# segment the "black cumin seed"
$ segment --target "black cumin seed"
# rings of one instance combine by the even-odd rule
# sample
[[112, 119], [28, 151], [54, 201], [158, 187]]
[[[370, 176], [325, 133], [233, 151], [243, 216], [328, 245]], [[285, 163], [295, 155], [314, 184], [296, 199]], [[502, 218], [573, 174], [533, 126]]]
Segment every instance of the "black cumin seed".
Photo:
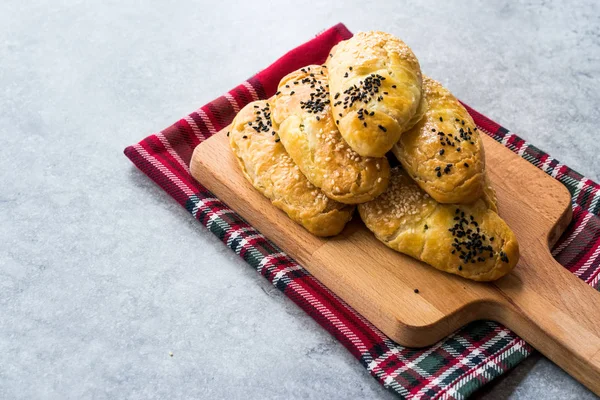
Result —
[[468, 168], [469, 166], [469, 164], [465, 162], [464, 165], [464, 166]]
[[352, 71], [353, 67], [351, 66], [350, 65], [349, 70]]
[[440, 171], [441, 167], [439, 166], [438, 165], [435, 169], [435, 171]]
[[278, 95], [282, 92], [278, 91], [274, 94], [277, 95]]
[[378, 128], [384, 132], [387, 132], [387, 130], [384, 126], [380, 125], [378, 125]]
[[348, 73], [346, 72], [344, 76], [346, 79], [348, 77]]
[[459, 147], [456, 149], [459, 153], [461, 150], [461, 148]]
[[458, 269], [460, 272], [462, 270], [462, 266], [459, 266]]
[[318, 116], [316, 116], [316, 120], [319, 121], [320, 119], [320, 117]]
[[426, 223], [424, 227], [425, 229], [426, 231], [428, 229], [428, 225]]
[[396, 85], [392, 85], [391, 87], [395, 89], [396, 87]]
[[295, 93], [295, 91], [291, 91], [290, 94], [290, 95], [294, 95]]
[[440, 155], [443, 155], [445, 151], [444, 149], [441, 149], [439, 152]]
[[335, 101], [336, 100], [339, 98], [340, 94], [341, 93], [336, 93], [336, 95], [334, 97]]
[[247, 136], [245, 135], [244, 134], [243, 139], [247, 139]]
[[367, 127], [367, 123], [365, 121], [363, 124], [365, 128]]
[[280, 142], [280, 140], [278, 137], [275, 141], [276, 143], [279, 142]]
[[414, 293], [418, 294], [419, 293], [419, 289], [414, 289]]
[[439, 171], [438, 170], [437, 175], [438, 178], [441, 177], [441, 172]]
[[439, 119], [442, 123], [443, 121], [443, 119], [440, 115]]

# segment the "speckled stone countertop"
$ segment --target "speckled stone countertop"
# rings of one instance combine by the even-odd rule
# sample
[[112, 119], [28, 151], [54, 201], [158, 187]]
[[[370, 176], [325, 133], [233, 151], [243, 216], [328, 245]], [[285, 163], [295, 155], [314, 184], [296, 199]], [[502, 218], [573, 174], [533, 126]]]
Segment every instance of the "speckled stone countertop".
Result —
[[[249, 2], [79, 1], [5, 0], [0, 3], [0, 345], [0, 398], [392, 398], [339, 343], [215, 238], [130, 163], [121, 153], [124, 147], [168, 125], [227, 90], [321, 30], [342, 20], [352, 31], [376, 29], [392, 32], [405, 40], [418, 55], [424, 71], [450, 88], [459, 98], [592, 179], [600, 179], [600, 135], [597, 130], [600, 106], [600, 11], [599, 2], [523, 1], [518, 2], [458, 1], [346, 1], [334, 6], [333, 2], [253, 1]], [[591, 399], [593, 395], [542, 356], [534, 355], [505, 377], [476, 395], [485, 398], [538, 398]]]

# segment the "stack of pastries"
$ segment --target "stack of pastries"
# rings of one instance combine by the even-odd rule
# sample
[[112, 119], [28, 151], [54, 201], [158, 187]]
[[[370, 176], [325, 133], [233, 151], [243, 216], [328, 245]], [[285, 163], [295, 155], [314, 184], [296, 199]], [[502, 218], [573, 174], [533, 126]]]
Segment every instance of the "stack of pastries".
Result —
[[[335, 46], [324, 65], [310, 65], [289, 74], [282, 79], [274, 96], [269, 99], [250, 103], [238, 113], [228, 134], [231, 147], [243, 173], [250, 183], [292, 219], [317, 236], [337, 236], [352, 217], [356, 208], [367, 228], [386, 245], [441, 270], [479, 281], [495, 280], [511, 271], [519, 259], [518, 243], [514, 234], [497, 213], [496, 196], [486, 175], [484, 149], [477, 127], [467, 111], [453, 95], [439, 83], [421, 73], [419, 62], [409, 47], [398, 38], [384, 32], [362, 32]], [[387, 157], [397, 159], [397, 166], [391, 167]]]

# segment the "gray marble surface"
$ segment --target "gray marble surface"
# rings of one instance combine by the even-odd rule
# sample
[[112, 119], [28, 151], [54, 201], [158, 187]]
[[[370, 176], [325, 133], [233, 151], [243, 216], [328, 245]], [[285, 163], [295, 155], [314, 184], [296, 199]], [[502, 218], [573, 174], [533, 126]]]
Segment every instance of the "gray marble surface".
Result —
[[[133, 166], [121, 153], [124, 147], [166, 126], [235, 85], [320, 30], [343, 20], [351, 30], [381, 29], [398, 35], [414, 48], [426, 73], [442, 81], [461, 99], [594, 180], [600, 179], [600, 145], [597, 129], [600, 104], [600, 9], [597, 2], [527, 1], [514, 2], [454, 1], [316, 2], [280, 1], [220, 2], [113, 0], [102, 1], [62, 0], [3, 0], [0, 4], [0, 390], [0, 398], [392, 398], [342, 346], [222, 244]], [[539, 354], [527, 360], [502, 380], [477, 394], [484, 398], [538, 398], [591, 399], [592, 394]]]

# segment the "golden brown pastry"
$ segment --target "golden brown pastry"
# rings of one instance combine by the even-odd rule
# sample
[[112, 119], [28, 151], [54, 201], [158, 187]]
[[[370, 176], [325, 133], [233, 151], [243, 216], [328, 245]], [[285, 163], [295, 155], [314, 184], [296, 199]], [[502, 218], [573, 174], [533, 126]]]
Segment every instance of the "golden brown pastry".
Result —
[[411, 177], [434, 199], [442, 203], [472, 203], [483, 195], [485, 184], [485, 161], [483, 145], [475, 124], [467, 111], [451, 93], [436, 81], [428, 77], [423, 78], [423, 94], [427, 107], [423, 117], [413, 128], [403, 134], [393, 148], [393, 152]]
[[497, 201], [496, 193], [491, 184], [491, 182], [488, 177], [487, 172], [484, 176], [484, 183], [483, 194], [482, 199], [491, 210], [497, 213], [498, 212]]
[[329, 198], [343, 203], [354, 204], [372, 200], [386, 189], [389, 178], [389, 164], [386, 158], [363, 157], [354, 152], [342, 138], [333, 120], [330, 107], [327, 69], [322, 66], [312, 65], [290, 73], [281, 80], [278, 91], [271, 102], [272, 106], [271, 116], [273, 127], [290, 156], [310, 182], [321, 189]]
[[352, 217], [354, 207], [342, 204], [329, 199], [324, 193], [309, 182], [289, 156], [271, 126], [269, 102], [265, 101], [255, 101], [245, 106], [237, 115], [232, 123], [229, 135], [230, 145], [243, 173], [250, 183], [276, 206], [285, 212], [290, 218], [304, 227], [313, 234], [319, 236], [330, 236], [338, 234]]
[[422, 79], [419, 63], [412, 51], [406, 44], [394, 36], [383, 32], [372, 31], [358, 33], [351, 39], [341, 42], [334, 47], [327, 63], [330, 76], [330, 91], [333, 114], [342, 136], [355, 151], [362, 156], [383, 157], [398, 140], [403, 132], [416, 122], [413, 118], [420, 104]]
[[389, 189], [373, 201], [358, 205], [360, 216], [370, 230], [374, 232], [377, 238], [391, 248], [427, 263], [438, 269], [478, 281], [489, 281], [497, 279], [511, 271], [519, 260], [519, 250], [516, 237], [504, 221], [481, 200], [469, 205], [440, 204], [427, 195], [400, 167], [392, 168]]

